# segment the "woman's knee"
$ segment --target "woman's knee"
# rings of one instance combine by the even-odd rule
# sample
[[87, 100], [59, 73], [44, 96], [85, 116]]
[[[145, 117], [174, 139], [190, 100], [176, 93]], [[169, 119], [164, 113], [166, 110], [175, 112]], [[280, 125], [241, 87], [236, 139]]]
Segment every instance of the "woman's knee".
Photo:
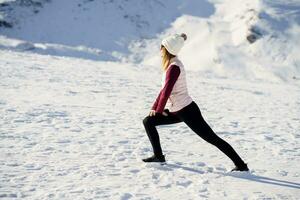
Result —
[[150, 124], [151, 122], [151, 117], [150, 116], [146, 116], [143, 120], [143, 124], [146, 126]]

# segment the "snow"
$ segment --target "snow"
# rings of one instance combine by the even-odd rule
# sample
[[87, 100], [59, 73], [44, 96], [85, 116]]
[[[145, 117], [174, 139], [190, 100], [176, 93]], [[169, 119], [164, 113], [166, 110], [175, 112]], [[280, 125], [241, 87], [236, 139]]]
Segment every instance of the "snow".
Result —
[[[3, 20], [12, 20], [13, 28], [0, 28], [0, 199], [208, 199], [299, 199], [300, 193], [299, 171], [300, 153], [300, 131], [299, 42], [300, 25], [299, 1], [215, 0], [162, 1], [158, 0], [134, 1], [37, 0], [42, 3], [36, 14], [31, 13], [37, 8], [33, 6], [20, 6], [17, 1], [12, 1], [13, 10], [0, 9]], [[152, 149], [142, 123], [159, 91], [161, 76], [159, 45], [162, 37], [175, 32], [185, 32], [189, 36], [179, 56], [187, 70], [187, 82], [190, 94], [199, 107], [204, 118], [217, 134], [231, 144], [248, 165], [251, 172], [228, 172], [234, 167], [232, 162], [215, 147], [203, 141], [183, 123], [158, 127], [162, 146], [167, 161], [166, 165], [144, 163], [141, 159], [152, 155]], [[250, 44], [247, 40], [249, 33], [258, 37]]]
[[300, 90], [298, 86], [288, 84], [264, 83], [228, 79], [206, 78], [200, 73], [188, 73], [188, 82], [191, 95], [198, 104], [205, 118], [219, 136], [227, 140], [249, 164], [252, 173], [227, 173], [233, 166], [230, 160], [214, 147], [204, 142], [183, 123], [158, 128], [168, 165], [164, 166], [143, 163], [140, 159], [152, 155], [151, 147], [142, 125], [142, 120], [147, 114], [158, 89], [159, 70], [153, 69], [145, 70], [136, 65], [116, 62], [98, 62], [87, 60], [32, 54], [1, 50], [1, 122], [1, 196], [34, 199], [81, 199], [85, 198], [116, 199], [200, 199], [204, 198], [213, 199], [296, 199], [299, 195], [299, 136]]
[[[117, 1], [113, 0], [97, 1], [76, 0], [71, 2], [67, 0], [37, 0], [38, 4], [30, 3], [24, 5], [15, 1], [0, 9], [0, 15], [15, 27], [13, 28], [1, 28], [0, 47], [5, 49], [16, 50], [28, 50], [41, 54], [77, 57], [95, 60], [132, 62], [144, 65], [156, 66], [160, 64], [160, 58], [156, 50], [163, 37], [169, 34], [184, 32], [189, 36], [182, 53], [182, 58], [189, 70], [201, 71], [209, 76], [224, 77], [252, 80], [278, 82], [299, 82], [300, 78], [299, 42], [300, 28], [300, 2], [296, 0], [283, 1], [255, 0], [248, 0], [243, 3], [239, 0], [198, 0], [174, 1], [170, 0], [164, 1], [157, 0], [141, 1], [137, 0]], [[10, 45], [8, 41], [17, 41], [24, 45], [18, 46]], [[246, 39], [252, 40], [251, 45]]]
[[[184, 13], [194, 15], [196, 12], [195, 8], [202, 7], [203, 12], [196, 14], [202, 17], [211, 15], [213, 12], [213, 6], [205, 1], [192, 0], [175, 2], [171, 0], [162, 1], [152, 0], [142, 1], [138, 0], [124, 1], [111, 1], [107, 0], [101, 1], [90, 1], [76, 0], [71, 2], [68, 0], [51, 0], [54, 2], [43, 4], [45, 7], [36, 14], [28, 14], [30, 9], [26, 10], [22, 7], [17, 9], [15, 15], [22, 16], [18, 20], [17, 29], [6, 29], [1, 31], [3, 35], [17, 39], [27, 41], [33, 43], [42, 43], [46, 46], [46, 51], [38, 48], [36, 50], [42, 53], [49, 54], [48, 45], [52, 43], [51, 48], [55, 51], [49, 53], [56, 55], [72, 56], [72, 53], [67, 54], [59, 47], [63, 45], [73, 49], [78, 46], [82, 46], [97, 49], [106, 53], [95, 56], [90, 56], [83, 53], [73, 55], [76, 57], [80, 56], [85, 58], [107, 60], [115, 60], [119, 58], [116, 52], [121, 52], [122, 55], [128, 53], [127, 47], [131, 41], [143, 38], [150, 38], [155, 36], [157, 32], [164, 30], [178, 16]], [[174, 12], [167, 12], [170, 8]], [[191, 3], [196, 7], [190, 7]]]
[[[188, 39], [180, 54], [188, 69], [195, 71], [200, 71], [213, 76], [252, 80], [278, 82], [295, 81], [299, 80], [299, 50], [299, 37], [300, 13], [294, 10], [300, 6], [300, 2], [294, 2], [293, 6], [288, 7], [284, 7], [280, 10], [281, 6], [287, 4], [286, 1], [274, 4], [268, 1], [248, 1], [244, 4], [238, 0], [232, 1], [225, 1], [214, 1], [215, 13], [208, 18], [200, 18], [195, 16], [185, 15], [180, 16], [173, 22], [169, 28], [152, 40], [144, 42], [145, 49], [141, 51], [139, 45], [133, 46], [132, 50], [134, 54], [131, 56], [133, 61], [137, 57], [145, 64], [156, 66], [160, 64], [160, 58], [153, 49], [157, 48], [157, 45], [165, 36], [175, 32], [187, 32]], [[279, 14], [268, 18], [264, 18], [264, 13], [274, 9], [275, 4]], [[255, 34], [258, 39], [251, 45], [246, 39], [249, 34]], [[276, 17], [285, 20], [291, 18], [291, 21], [285, 26], [280, 26]], [[289, 8], [289, 12], [285, 11]]]

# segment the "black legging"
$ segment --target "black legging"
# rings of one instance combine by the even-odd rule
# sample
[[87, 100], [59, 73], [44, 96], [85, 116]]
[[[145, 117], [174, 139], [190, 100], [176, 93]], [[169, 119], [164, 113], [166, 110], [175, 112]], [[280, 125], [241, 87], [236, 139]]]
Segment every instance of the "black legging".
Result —
[[203, 139], [208, 142], [212, 144], [218, 148], [232, 160], [236, 166], [241, 166], [245, 164], [243, 160], [239, 156], [233, 148], [225, 141], [216, 135], [214, 132], [202, 117], [200, 110], [196, 103], [194, 101], [182, 109], [178, 112], [174, 113], [170, 113], [168, 109], [163, 110], [169, 115], [167, 116], [158, 113], [154, 116], [147, 116], [143, 121], [146, 131], [153, 148], [154, 154], [158, 156], [162, 155], [162, 151], [159, 138], [159, 135], [155, 126], [160, 125], [172, 124], [181, 122], [185, 122], [193, 131]]

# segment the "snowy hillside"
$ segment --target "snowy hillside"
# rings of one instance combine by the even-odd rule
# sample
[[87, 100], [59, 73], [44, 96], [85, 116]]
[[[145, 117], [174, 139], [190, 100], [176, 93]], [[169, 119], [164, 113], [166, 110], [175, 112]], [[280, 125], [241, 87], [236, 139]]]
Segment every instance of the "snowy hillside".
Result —
[[[44, 8], [37, 13], [28, 15], [28, 17], [20, 18], [16, 23], [16, 27], [11, 29], [7, 28], [1, 30], [2, 34], [12, 38], [16, 38], [30, 43], [34, 45], [37, 51], [48, 54], [75, 56], [96, 59], [114, 60], [119, 58], [128, 52], [127, 47], [132, 40], [147, 38], [153, 38], [157, 33], [161, 32], [170, 25], [170, 23], [183, 13], [188, 14], [194, 14], [193, 8], [190, 4], [199, 7], [203, 7], [204, 12], [198, 13], [197, 16], [208, 16], [213, 13], [213, 6], [204, 1], [199, 3], [199, 0], [177, 1], [175, 4], [173, 0], [129, 0], [125, 1], [117, 0], [71, 0], [51, 0], [50, 3], [46, 3], [42, 4]], [[27, 10], [32, 10], [32, 6], [27, 6]], [[17, 11], [21, 13], [27, 13], [23, 11]]]
[[[300, 195], [300, 114], [300, 11], [300, 0], [152, 0], [0, 0], [0, 199], [26, 199], [31, 200], [54, 199], [161, 200], [195, 200], [210, 199], [250, 200], [281, 199], [298, 200]], [[184, 32], [189, 36], [179, 56], [187, 69], [187, 82], [190, 95], [198, 105], [204, 118], [217, 134], [231, 144], [249, 166], [250, 172], [228, 172], [234, 167], [231, 161], [215, 147], [203, 141], [183, 123], [158, 127], [163, 150], [166, 155], [167, 164], [163, 166], [156, 164], [146, 164], [140, 160], [153, 154], [142, 121], [147, 115], [160, 89], [161, 73], [159, 47], [163, 36]]]
[[[188, 36], [187, 44], [181, 53], [187, 69], [199, 71], [211, 76], [275, 82], [288, 81], [300, 83], [300, 62], [299, 58], [300, 48], [299, 40], [300, 30], [300, 1], [296, 0], [285, 1], [281, 0], [249, 0], [245, 1], [235, 0], [182, 0], [178, 1], [168, 0], [128, 0], [124, 1], [116, 0], [105, 0], [101, 1], [93, 0], [31, 0], [13, 1], [1, 0], [0, 11], [2, 18], [2, 26], [0, 26], [0, 48], [8, 49], [27, 50], [37, 53], [77, 57], [99, 60], [122, 61], [140, 63], [151, 66], [159, 65], [158, 47], [161, 40], [165, 35], [176, 32], [185, 32]], [[10, 23], [11, 28], [4, 26], [3, 22]]]
[[288, 3], [287, 1], [257, 1], [253, 0], [249, 1], [232, 0], [216, 1], [211, 0], [210, 2], [214, 2], [215, 13], [208, 18], [201, 18], [188, 15], [184, 15], [178, 18], [172, 23], [171, 27], [163, 32], [159, 38], [151, 41], [145, 41], [143, 53], [141, 53], [138, 45], [136, 51], [133, 47], [133, 53], [140, 54], [139, 58], [142, 59], [144, 64], [159, 65], [159, 58], [153, 50], [163, 37], [174, 32], [187, 32], [190, 37], [181, 53], [182, 59], [185, 61], [187, 69], [200, 71], [214, 76], [246, 79], [251, 80], [266, 80], [274, 82], [286, 81], [299, 82], [300, 62], [299, 58], [300, 50], [299, 38], [300, 34], [300, 1], [296, 1]]

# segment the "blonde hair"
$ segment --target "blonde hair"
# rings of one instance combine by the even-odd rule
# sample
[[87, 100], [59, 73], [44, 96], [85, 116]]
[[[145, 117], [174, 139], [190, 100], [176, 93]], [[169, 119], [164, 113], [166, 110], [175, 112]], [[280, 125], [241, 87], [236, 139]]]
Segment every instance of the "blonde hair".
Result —
[[163, 46], [161, 46], [163, 52], [162, 57], [162, 67], [164, 71], [166, 71], [168, 67], [168, 66], [170, 63], [170, 59], [176, 56], [174, 55], [173, 55], [167, 51], [167, 49]]

